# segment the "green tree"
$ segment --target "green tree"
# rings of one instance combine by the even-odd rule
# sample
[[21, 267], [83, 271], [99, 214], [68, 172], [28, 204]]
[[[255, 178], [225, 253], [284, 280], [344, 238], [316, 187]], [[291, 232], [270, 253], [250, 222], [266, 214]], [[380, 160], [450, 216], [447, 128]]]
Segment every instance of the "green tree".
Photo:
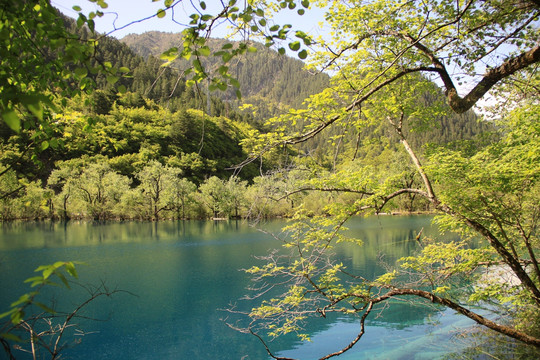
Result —
[[241, 218], [240, 211], [246, 204], [246, 196], [245, 196], [247, 185], [247, 181], [241, 181], [236, 177], [232, 175], [226, 183], [226, 189], [229, 196], [229, 204], [227, 212], [236, 218]]
[[33, 220], [34, 219], [42, 219], [50, 217], [52, 208], [52, 200], [53, 192], [48, 189], [44, 189], [40, 181], [34, 181], [28, 184], [25, 184], [24, 195], [19, 200], [21, 209], [19, 210], [20, 214], [19, 217], [23, 219]]
[[165, 210], [171, 210], [169, 206], [176, 194], [175, 191], [175, 183], [179, 181], [180, 169], [162, 165], [162, 164], [157, 161], [152, 161], [139, 172], [136, 175], [140, 183], [139, 188], [151, 209], [150, 213], [153, 220], [159, 220], [159, 214]]
[[180, 178], [175, 180], [172, 184], [172, 188], [171, 191], [172, 195], [169, 201], [169, 206], [171, 210], [175, 212], [176, 219], [187, 219], [186, 210], [190, 202], [195, 202], [194, 196], [197, 190], [197, 186], [195, 184], [184, 178]]
[[230, 195], [226, 185], [226, 182], [215, 176], [212, 176], [199, 186], [200, 195], [203, 202], [211, 212], [213, 218], [227, 217], [230, 213]]
[[53, 206], [61, 220], [69, 220], [71, 216], [68, 210], [68, 203], [73, 196], [76, 190], [76, 182], [79, 176], [81, 170], [66, 163], [59, 166], [59, 168], [52, 171], [48, 179], [48, 186], [54, 191], [53, 202]]
[[76, 189], [76, 196], [82, 200], [88, 216], [95, 220], [106, 220], [110, 218], [115, 206], [120, 202], [121, 196], [129, 190], [130, 186], [130, 179], [111, 170], [107, 162], [103, 161], [97, 163], [93, 163], [84, 168], [81, 174], [76, 180], [74, 185]]

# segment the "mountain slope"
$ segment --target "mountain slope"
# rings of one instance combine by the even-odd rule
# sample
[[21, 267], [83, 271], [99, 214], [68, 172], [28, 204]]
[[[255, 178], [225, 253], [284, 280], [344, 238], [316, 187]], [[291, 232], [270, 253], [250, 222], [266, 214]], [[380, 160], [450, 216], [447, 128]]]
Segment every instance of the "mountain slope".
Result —
[[[323, 73], [312, 74], [303, 69], [304, 64], [299, 60], [284, 56], [259, 44], [255, 43], [257, 51], [232, 60], [228, 64], [230, 73], [240, 82], [243, 100], [242, 104], [251, 104], [258, 110], [257, 115], [261, 120], [278, 114], [288, 107], [300, 107], [304, 99], [310, 95], [320, 92], [329, 85], [329, 76]], [[169, 48], [182, 46], [180, 34], [153, 31], [142, 34], [130, 34], [120, 40], [127, 45], [137, 54], [144, 57], [157, 56]], [[219, 49], [229, 41], [221, 39], [209, 39], [208, 46], [213, 50]], [[211, 68], [220, 63], [222, 59], [209, 57], [205, 59], [207, 68]], [[224, 93], [214, 95], [229, 101], [235, 101], [234, 92], [228, 91]], [[182, 70], [187, 68], [188, 64], [185, 59], [178, 59], [172, 65], [178, 69]]]

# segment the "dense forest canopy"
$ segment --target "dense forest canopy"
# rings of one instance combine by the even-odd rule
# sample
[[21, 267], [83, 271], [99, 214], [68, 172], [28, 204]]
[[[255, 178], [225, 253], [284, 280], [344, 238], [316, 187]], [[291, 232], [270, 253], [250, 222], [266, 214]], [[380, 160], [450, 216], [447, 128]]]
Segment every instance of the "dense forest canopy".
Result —
[[[283, 256], [270, 253], [263, 265], [247, 270], [260, 285], [254, 297], [269, 290], [268, 277], [281, 284], [280, 293], [246, 314], [247, 326], [230, 325], [258, 337], [275, 359], [267, 339], [293, 332], [305, 339], [301, 326], [308, 317], [320, 317], [332, 312], [360, 320], [358, 336], [346, 347], [322, 358], [334, 357], [360, 344], [374, 306], [412, 297], [453, 309], [510, 342], [501, 346], [500, 354], [537, 355], [539, 346], [540, 268], [537, 257], [540, 241], [538, 236], [540, 164], [538, 82], [540, 4], [536, 0], [338, 1], [232, 1], [210, 9], [204, 1], [190, 2], [194, 8], [176, 44], [177, 35], [153, 33], [125, 38], [127, 45], [95, 33], [93, 19], [104, 14], [101, 10], [80, 16], [75, 22], [63, 18], [47, 1], [10, 1], [1, 8], [1, 100], [1, 215], [4, 220], [20, 218], [162, 219], [291, 216]], [[387, 275], [368, 280], [332, 260], [331, 249], [337, 242], [350, 241], [361, 246], [361, 239], [348, 239], [343, 233], [348, 218], [397, 211], [430, 211], [444, 228], [461, 234], [459, 242], [418, 237], [419, 253], [390, 265]], [[331, 30], [328, 36], [318, 38], [275, 20], [281, 11], [307, 16], [312, 6], [326, 11], [325, 23]], [[470, 111], [489, 92], [497, 101], [488, 120]], [[326, 71], [332, 78], [299, 71], [299, 63], [273, 53], [262, 45], [285, 55], [285, 47], [305, 61], [311, 71]], [[212, 32], [225, 24], [242, 37], [237, 43], [212, 39]], [[155, 16], [160, 18], [182, 6], [182, 1], [165, 1]], [[491, 275], [495, 270], [508, 272], [515, 281], [506, 284]], [[11, 310], [12, 320], [21, 320], [20, 310]], [[159, 42], [156, 51], [147, 44], [149, 38]], [[490, 303], [481, 316], [474, 308]], [[212, 90], [223, 90], [222, 96], [210, 96]], [[104, 10], [108, 5], [102, 0], [95, 3]]]

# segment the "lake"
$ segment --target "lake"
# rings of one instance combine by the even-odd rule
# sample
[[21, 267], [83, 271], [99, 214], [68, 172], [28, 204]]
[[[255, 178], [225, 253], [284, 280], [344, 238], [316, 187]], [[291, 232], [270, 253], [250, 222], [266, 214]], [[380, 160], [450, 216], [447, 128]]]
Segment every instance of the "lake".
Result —
[[[84, 332], [75, 336], [80, 343], [64, 351], [64, 359], [270, 359], [257, 338], [231, 330], [223, 320], [228, 314], [223, 310], [247, 293], [246, 288], [250, 283], [249, 276], [240, 270], [261, 263], [255, 258], [280, 245], [277, 240], [242, 221], [182, 221], [153, 223], [139, 222], [96, 224], [83, 222], [55, 223], [20, 223], [0, 224], [0, 312], [6, 311], [10, 303], [30, 289], [23, 281], [31, 276], [37, 266], [58, 261], [77, 260], [86, 263], [78, 267], [80, 284], [105, 282], [108, 287], [129, 291], [98, 299], [86, 309], [84, 315], [97, 321], [80, 319], [76, 322]], [[437, 359], [459, 348], [459, 342], [454, 342], [455, 335], [472, 322], [449, 311], [438, 312], [432, 309], [398, 303], [391, 306], [378, 317], [373, 317], [368, 321], [365, 335], [353, 349], [338, 359]], [[430, 223], [432, 218], [428, 216], [381, 216], [352, 219], [348, 225], [350, 231], [365, 242], [363, 248], [346, 245], [339, 248], [336, 255], [351, 269], [370, 279], [384, 272], [378, 260], [382, 253], [388, 262], [409, 254], [415, 249], [415, 234], [424, 227], [423, 235], [435, 234], [436, 230]], [[334, 317], [310, 322], [308, 330], [313, 342], [303, 343], [292, 336], [272, 342], [271, 347], [278, 355], [303, 359], [314, 359], [345, 346], [359, 332], [358, 319]], [[74, 285], [71, 290], [46, 293], [61, 308], [68, 309], [84, 298], [84, 290]], [[273, 221], [259, 226], [278, 233], [285, 221]], [[249, 310], [253, 304], [238, 302], [240, 308]], [[18, 350], [17, 359], [32, 358]]]

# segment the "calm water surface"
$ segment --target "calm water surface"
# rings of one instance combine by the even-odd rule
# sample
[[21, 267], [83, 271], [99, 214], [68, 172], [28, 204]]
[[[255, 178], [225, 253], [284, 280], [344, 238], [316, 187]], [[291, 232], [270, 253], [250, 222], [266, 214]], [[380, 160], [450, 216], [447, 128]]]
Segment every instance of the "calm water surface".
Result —
[[[87, 223], [30, 223], [2, 224], [0, 230], [0, 312], [5, 311], [12, 302], [29, 289], [23, 281], [32, 275], [37, 266], [61, 260], [80, 260], [88, 265], [79, 266], [80, 282], [84, 284], [105, 282], [108, 287], [123, 289], [132, 294], [119, 293], [110, 298], [99, 299], [86, 309], [85, 316], [105, 321], [81, 320], [77, 322], [86, 334], [77, 336], [82, 342], [64, 352], [64, 359], [269, 359], [265, 350], [254, 337], [230, 330], [222, 320], [227, 314], [222, 310], [245, 294], [250, 278], [240, 270], [259, 263], [254, 256], [263, 255], [280, 245], [276, 240], [241, 221], [215, 222], [184, 222], [91, 224]], [[470, 322], [447, 311], [439, 313], [431, 309], [400, 304], [394, 304], [380, 316], [369, 321], [366, 334], [356, 346], [338, 359], [436, 359], [457, 349], [452, 336]], [[436, 231], [430, 224], [431, 217], [416, 216], [412, 217], [377, 217], [353, 220], [349, 225], [351, 232], [366, 242], [363, 247], [343, 246], [336, 253], [347, 266], [369, 278], [383, 273], [380, 263], [381, 254], [388, 263], [415, 250], [414, 236], [423, 227], [425, 236]], [[309, 329], [313, 342], [303, 343], [288, 337], [270, 345], [280, 356], [313, 359], [337, 350], [352, 340], [359, 331], [358, 320], [338, 317], [309, 323]], [[71, 290], [48, 294], [60, 308], [68, 308], [84, 298], [85, 292], [75, 285]], [[275, 221], [262, 226], [268, 230], [278, 232], [285, 222]], [[239, 308], [250, 309], [253, 304], [239, 302]], [[18, 358], [29, 358], [19, 351]]]

